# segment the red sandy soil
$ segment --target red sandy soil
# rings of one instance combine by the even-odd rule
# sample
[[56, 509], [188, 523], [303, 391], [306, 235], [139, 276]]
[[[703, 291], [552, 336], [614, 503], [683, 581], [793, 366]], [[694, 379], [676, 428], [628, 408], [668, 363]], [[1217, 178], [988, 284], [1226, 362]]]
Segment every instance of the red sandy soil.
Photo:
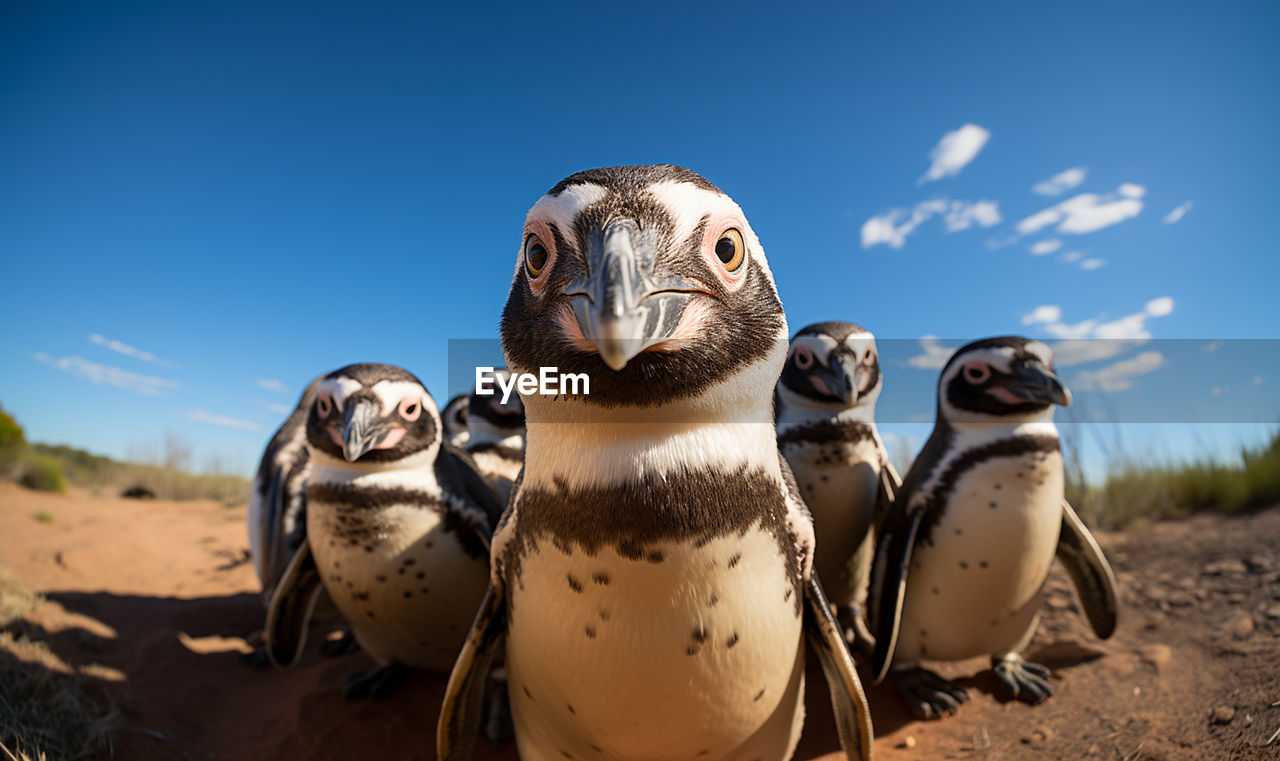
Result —
[[[62, 661], [109, 682], [126, 722], [116, 741], [116, 758], [133, 759], [434, 759], [434, 724], [446, 677], [416, 673], [385, 700], [347, 702], [336, 689], [340, 677], [371, 664], [363, 654], [330, 660], [318, 654], [314, 636], [301, 665], [289, 671], [252, 671], [242, 661], [243, 635], [260, 627], [263, 611], [247, 555], [243, 508], [227, 508], [211, 502], [145, 501], [37, 493], [0, 483], [0, 565], [48, 598], [33, 617]], [[882, 684], [869, 690], [877, 730], [876, 753], [879, 759], [1086, 759], [1168, 761], [1179, 759], [1280, 759], [1280, 619], [1280, 508], [1240, 517], [1200, 516], [1099, 537], [1121, 577], [1123, 607], [1120, 631], [1105, 644], [1091, 637], [1063, 575], [1051, 579], [1044, 620], [1029, 656], [1055, 668], [1056, 696], [1036, 708], [994, 697], [995, 680], [981, 659], [939, 669], [970, 686], [972, 698], [956, 716], [930, 723], [910, 721], [893, 692]], [[840, 759], [821, 673], [810, 664], [807, 724], [796, 759]], [[482, 739], [476, 759], [517, 759], [513, 745], [495, 746]]]

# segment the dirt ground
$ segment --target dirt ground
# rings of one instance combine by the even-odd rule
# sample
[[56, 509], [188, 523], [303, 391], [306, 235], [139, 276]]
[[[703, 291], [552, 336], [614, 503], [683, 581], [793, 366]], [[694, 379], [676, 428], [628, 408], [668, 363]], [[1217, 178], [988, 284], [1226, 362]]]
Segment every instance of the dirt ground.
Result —
[[[126, 722], [116, 741], [116, 759], [139, 759], [434, 759], [434, 721], [446, 677], [415, 674], [386, 700], [345, 702], [336, 687], [341, 676], [370, 664], [364, 655], [325, 659], [312, 644], [300, 666], [288, 671], [252, 671], [242, 662], [243, 636], [261, 625], [262, 607], [247, 555], [243, 508], [228, 508], [209, 502], [169, 502], [43, 494], [0, 483], [0, 565], [48, 598], [34, 614], [33, 624], [67, 666], [108, 682]], [[981, 660], [938, 669], [970, 686], [972, 698], [956, 716], [932, 723], [913, 722], [887, 687], [870, 687], [879, 759], [1100, 759], [1126, 761], [1193, 759], [1280, 759], [1280, 512], [1279, 508], [1243, 517], [1200, 516], [1099, 537], [1119, 573], [1124, 604], [1119, 632], [1105, 643], [1092, 638], [1063, 575], [1051, 579], [1044, 620], [1029, 657], [1055, 668], [1056, 695], [1040, 707], [1004, 702], [991, 695], [996, 682]], [[840, 758], [820, 670], [810, 664], [807, 725], [797, 760]], [[498, 747], [481, 740], [476, 759], [517, 759], [513, 745]]]

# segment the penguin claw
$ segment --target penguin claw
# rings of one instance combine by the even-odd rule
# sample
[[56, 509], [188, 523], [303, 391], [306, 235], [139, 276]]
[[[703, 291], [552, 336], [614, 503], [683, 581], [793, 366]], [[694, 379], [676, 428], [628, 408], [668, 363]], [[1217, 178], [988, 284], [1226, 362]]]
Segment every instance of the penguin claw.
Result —
[[386, 697], [401, 680], [403, 676], [403, 669], [392, 664], [385, 666], [380, 666], [364, 671], [357, 672], [349, 675], [342, 680], [341, 687], [342, 694], [346, 699], [353, 700], [368, 696], [375, 700]]
[[914, 668], [891, 673], [891, 678], [895, 686], [908, 704], [913, 714], [917, 719], [928, 720], [936, 719], [956, 713], [961, 704], [968, 700], [968, 689], [923, 668]]
[[1053, 694], [1054, 689], [1050, 681], [1050, 670], [1042, 665], [1024, 661], [1019, 657], [1007, 657], [999, 659], [994, 659], [993, 668], [998, 679], [1010, 697], [1032, 705], [1042, 703]]
[[250, 651], [242, 655], [242, 661], [251, 668], [255, 670], [261, 670], [267, 667], [270, 663], [270, 661], [265, 644], [259, 644]]
[[338, 657], [351, 654], [357, 652], [359, 648], [353, 633], [348, 630], [342, 632], [341, 636], [337, 638], [328, 639], [321, 645], [321, 653], [328, 657]]

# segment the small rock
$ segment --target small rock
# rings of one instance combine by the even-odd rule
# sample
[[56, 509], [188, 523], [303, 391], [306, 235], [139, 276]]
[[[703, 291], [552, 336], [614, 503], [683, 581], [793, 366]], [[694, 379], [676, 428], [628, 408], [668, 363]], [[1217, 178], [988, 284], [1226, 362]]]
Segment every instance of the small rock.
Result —
[[1231, 722], [1236, 713], [1236, 709], [1229, 706], [1220, 706], [1214, 709], [1212, 716], [1214, 723], [1219, 724], [1226, 724]]
[[1247, 611], [1239, 610], [1231, 616], [1223, 627], [1223, 631], [1230, 636], [1236, 639], [1246, 639], [1255, 631], [1255, 623], [1253, 618]]
[[1273, 559], [1265, 555], [1255, 555], [1245, 560], [1245, 564], [1249, 572], [1255, 574], [1260, 574], [1265, 573], [1270, 570], [1275, 566]]
[[1264, 612], [1267, 617], [1273, 619], [1280, 619], [1280, 604], [1272, 605], [1266, 608]]
[[900, 748], [905, 748], [910, 749], [915, 747], [917, 743], [916, 738], [911, 735], [907, 735], [904, 739], [898, 746]]
[[1172, 651], [1168, 646], [1161, 644], [1150, 644], [1138, 648], [1137, 653], [1142, 660], [1154, 666], [1159, 671], [1163, 671], [1172, 660]]
[[1039, 727], [1021, 736], [1020, 741], [1024, 744], [1039, 744], [1044, 742], [1051, 738], [1052, 732], [1047, 728]]
[[1246, 567], [1245, 563], [1237, 559], [1221, 559], [1207, 564], [1203, 570], [1203, 574], [1216, 576], [1223, 575], [1242, 575], [1246, 573]]

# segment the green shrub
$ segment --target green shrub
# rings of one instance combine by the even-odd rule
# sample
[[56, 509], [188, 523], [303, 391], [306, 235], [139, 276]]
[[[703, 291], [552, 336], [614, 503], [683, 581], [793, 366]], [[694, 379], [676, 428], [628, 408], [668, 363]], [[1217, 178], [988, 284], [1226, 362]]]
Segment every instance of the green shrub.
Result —
[[27, 488], [40, 491], [59, 492], [65, 492], [67, 485], [66, 480], [56, 462], [43, 458], [34, 458], [26, 464], [19, 479], [19, 483]]

